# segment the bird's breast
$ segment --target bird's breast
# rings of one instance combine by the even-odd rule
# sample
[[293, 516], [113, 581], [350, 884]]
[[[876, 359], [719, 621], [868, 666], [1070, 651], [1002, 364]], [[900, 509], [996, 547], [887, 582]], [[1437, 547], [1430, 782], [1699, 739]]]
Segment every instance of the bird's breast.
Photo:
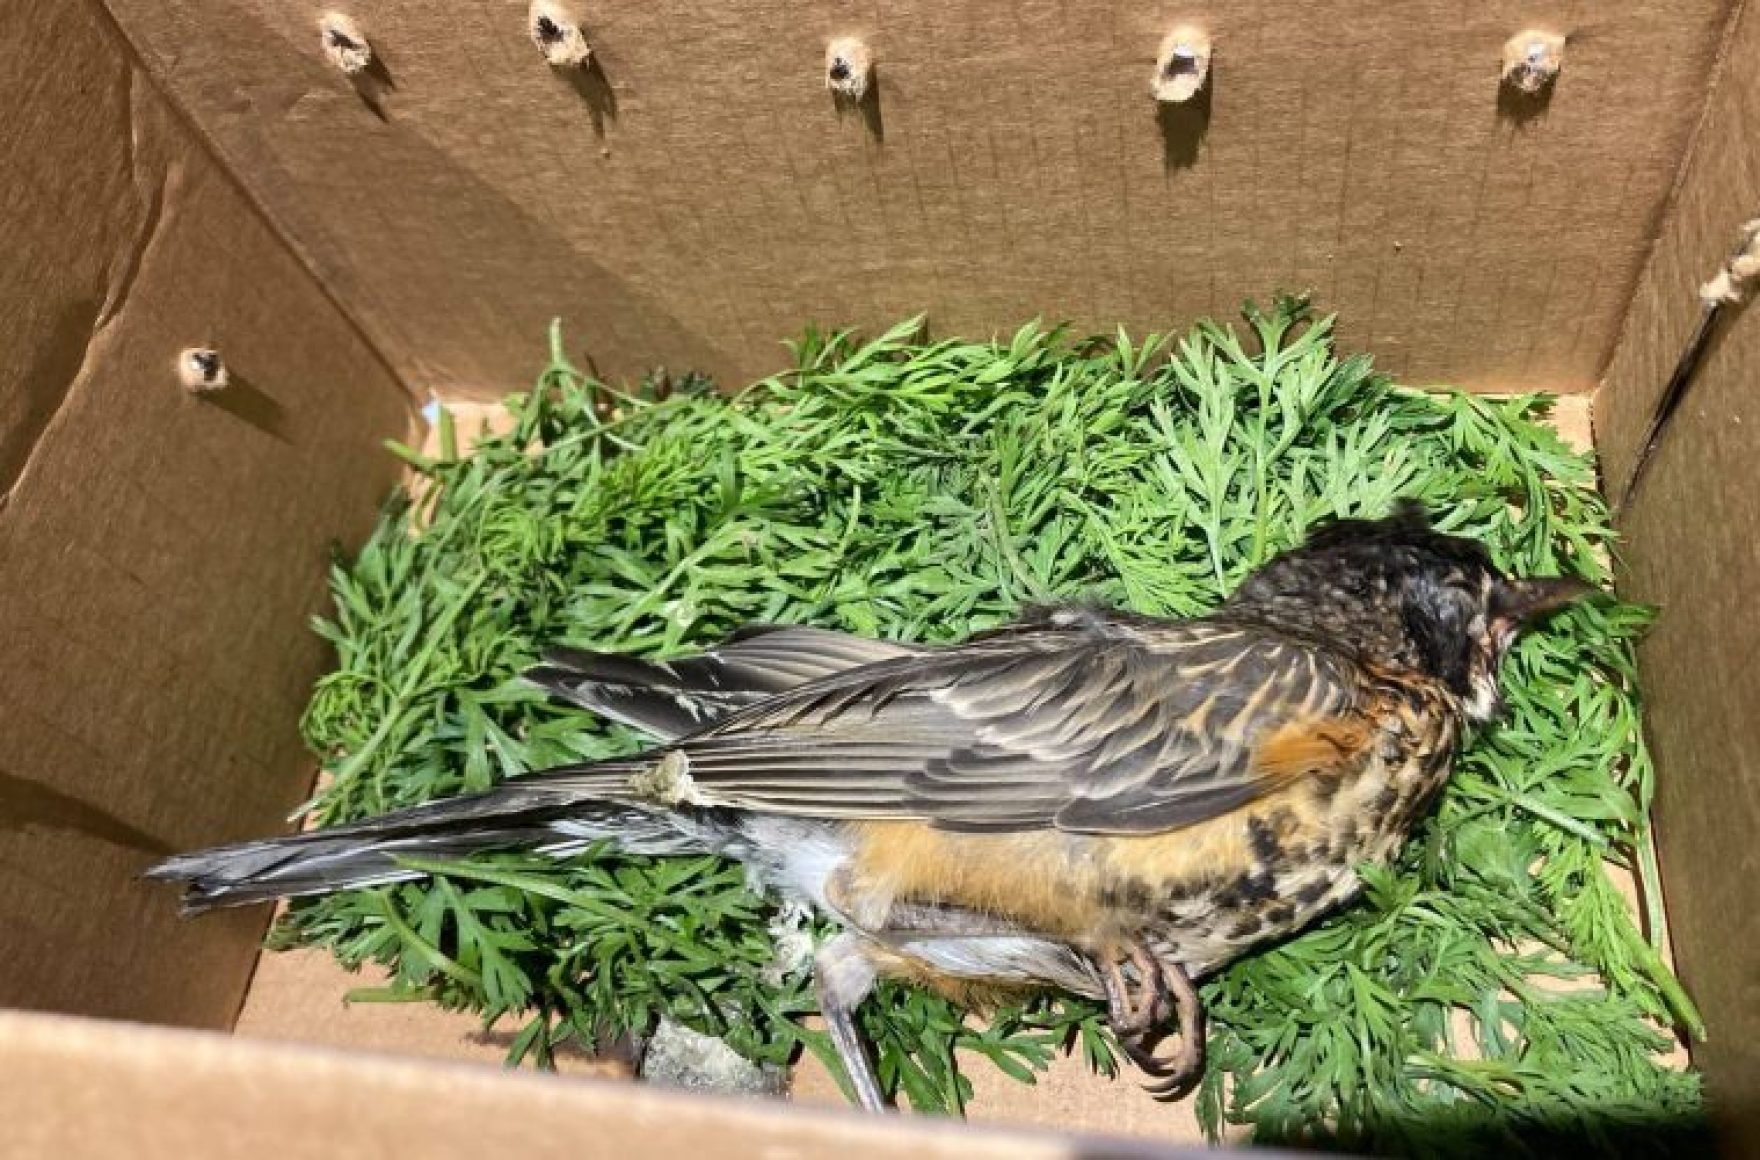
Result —
[[[835, 907], [859, 929], [883, 931], [903, 904], [995, 919], [998, 927], [1051, 937], [1086, 951], [1107, 953], [1126, 940], [1147, 936], [1197, 973], [1214, 969], [1258, 945], [1285, 936], [1358, 893], [1357, 865], [1390, 859], [1447, 775], [1455, 737], [1447, 720], [1397, 712], [1384, 723], [1374, 748], [1351, 767], [1304, 778], [1228, 813], [1177, 830], [1145, 835], [1075, 834], [1053, 829], [1006, 833], [966, 833], [916, 821], [846, 822], [850, 853], [828, 889]], [[983, 922], [965, 918], [972, 932], [985, 929]]]
[[1251, 859], [1231, 875], [1194, 885], [1170, 882], [1150, 934], [1161, 950], [1196, 974], [1207, 974], [1263, 944], [1285, 938], [1356, 896], [1363, 887], [1356, 869], [1365, 863], [1384, 864], [1392, 859], [1447, 779], [1456, 742], [1453, 724], [1440, 721], [1420, 731], [1394, 731], [1360, 768], [1334, 785], [1313, 782], [1246, 808], [1244, 822]]

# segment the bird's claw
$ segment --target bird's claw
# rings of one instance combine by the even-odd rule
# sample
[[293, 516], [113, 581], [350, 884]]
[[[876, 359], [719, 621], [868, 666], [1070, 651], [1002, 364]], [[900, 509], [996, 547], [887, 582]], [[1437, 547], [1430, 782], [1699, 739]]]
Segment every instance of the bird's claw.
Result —
[[1173, 1100], [1184, 1094], [1201, 1075], [1203, 1070], [1203, 1051], [1201, 1043], [1188, 1033], [1182, 1033], [1177, 1039], [1177, 1046], [1174, 1052], [1164, 1057], [1156, 1054], [1157, 1041], [1149, 1036], [1133, 1040], [1121, 1039], [1120, 1046], [1135, 1065], [1153, 1081], [1143, 1085], [1145, 1090], [1158, 1100]]
[[[1182, 967], [1163, 964], [1139, 941], [1125, 954], [1106, 964], [1101, 974], [1108, 1001], [1109, 1022], [1124, 1054], [1153, 1081], [1143, 1086], [1157, 1100], [1172, 1100], [1185, 1093], [1202, 1073], [1204, 1060], [1204, 1019], [1201, 1001]], [[1180, 1027], [1176, 1050], [1164, 1057], [1156, 1054], [1166, 1023], [1177, 1013]]]

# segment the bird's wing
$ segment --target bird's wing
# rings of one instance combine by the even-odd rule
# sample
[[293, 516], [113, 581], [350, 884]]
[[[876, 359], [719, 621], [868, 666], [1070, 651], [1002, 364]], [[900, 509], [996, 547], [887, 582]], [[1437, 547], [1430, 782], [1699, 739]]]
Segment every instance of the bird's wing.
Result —
[[[1145, 625], [1084, 612], [962, 645], [872, 664], [807, 683], [762, 701], [672, 745], [665, 781], [640, 791], [695, 804], [837, 819], [919, 818], [951, 830], [990, 831], [1056, 827], [1079, 833], [1146, 833], [1177, 829], [1225, 813], [1305, 773], [1347, 763], [1370, 743], [1352, 667], [1341, 658], [1246, 627], [1203, 622]], [[570, 774], [544, 775], [563, 790]]]
[[696, 731], [738, 710], [785, 690], [863, 665], [914, 655], [918, 648], [818, 628], [768, 625], [748, 627], [703, 653], [664, 662], [558, 646], [545, 650], [541, 664], [525, 672], [525, 679], [574, 704], [668, 740]]

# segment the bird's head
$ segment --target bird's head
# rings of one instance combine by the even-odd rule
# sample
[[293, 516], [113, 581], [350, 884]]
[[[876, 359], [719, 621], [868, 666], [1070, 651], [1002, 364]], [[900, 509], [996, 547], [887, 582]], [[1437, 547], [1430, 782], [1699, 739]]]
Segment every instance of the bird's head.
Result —
[[1576, 578], [1517, 578], [1501, 574], [1480, 542], [1435, 531], [1422, 505], [1407, 501], [1382, 520], [1340, 520], [1315, 528], [1304, 544], [1269, 561], [1250, 576], [1226, 603], [1229, 612], [1354, 650], [1359, 660], [1382, 670], [1431, 678], [1454, 694], [1468, 719], [1483, 724], [1502, 708], [1497, 679], [1500, 661], [1522, 630], [1596, 589]]

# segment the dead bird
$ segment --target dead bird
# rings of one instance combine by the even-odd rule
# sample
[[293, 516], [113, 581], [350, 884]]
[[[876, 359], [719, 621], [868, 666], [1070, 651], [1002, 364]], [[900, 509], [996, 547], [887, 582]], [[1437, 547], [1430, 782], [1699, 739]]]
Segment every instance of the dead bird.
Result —
[[[1521, 629], [1594, 589], [1578, 580], [1505, 577], [1478, 542], [1436, 532], [1422, 506], [1406, 503], [1385, 519], [1335, 521], [1256, 570], [1214, 614], [1182, 622], [1076, 605], [1031, 609], [1015, 622], [952, 647], [910, 646], [800, 626], [752, 629], [701, 655], [665, 663], [559, 648], [527, 676], [559, 697], [667, 740], [640, 756], [536, 772], [487, 791], [297, 836], [234, 845], [167, 860], [148, 876], [187, 884], [186, 912], [421, 878], [399, 856], [456, 857], [485, 849], [527, 847], [563, 854], [606, 839], [640, 855], [722, 854], [743, 862], [763, 885], [838, 922], [844, 931], [815, 949], [814, 972], [823, 1014], [862, 1105], [878, 1111], [885, 1101], [852, 1016], [880, 977], [904, 978], [964, 997], [999, 989], [1054, 988], [1105, 1001], [1118, 1040], [1160, 1096], [1181, 1092], [1203, 1069], [1203, 1010], [1193, 982], [1257, 947], [1284, 938], [1359, 893], [1358, 864], [1388, 862], [1444, 785], [1465, 729], [1497, 715], [1499, 663]], [[1157, 1048], [1175, 1020], [1180, 1031], [1170, 1052]]]

